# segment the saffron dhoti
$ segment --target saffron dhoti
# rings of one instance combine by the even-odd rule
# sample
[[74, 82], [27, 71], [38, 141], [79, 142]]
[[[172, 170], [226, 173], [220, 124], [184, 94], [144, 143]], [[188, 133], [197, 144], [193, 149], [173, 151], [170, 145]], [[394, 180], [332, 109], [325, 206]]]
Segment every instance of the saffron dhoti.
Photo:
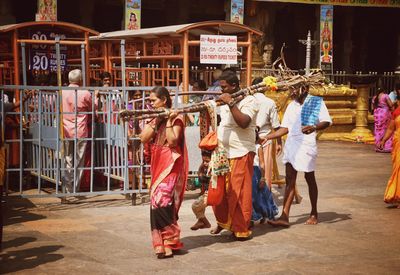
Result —
[[249, 153], [241, 157], [230, 159], [230, 171], [232, 171], [225, 176], [226, 182], [226, 191], [221, 203], [218, 205], [213, 207], [214, 212], [218, 225], [223, 228], [231, 231], [239, 238], [245, 238], [251, 235], [249, 228], [252, 212], [252, 181], [254, 152], [249, 152]]

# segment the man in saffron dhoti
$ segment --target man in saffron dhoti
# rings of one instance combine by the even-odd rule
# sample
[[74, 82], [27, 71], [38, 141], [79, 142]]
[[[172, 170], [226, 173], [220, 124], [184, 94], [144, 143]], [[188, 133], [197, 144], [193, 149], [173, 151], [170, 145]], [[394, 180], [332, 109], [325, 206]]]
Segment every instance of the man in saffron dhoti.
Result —
[[265, 143], [269, 140], [288, 134], [284, 149], [283, 162], [286, 167], [286, 186], [282, 213], [279, 219], [274, 221], [268, 221], [269, 224], [276, 226], [289, 227], [289, 212], [295, 193], [295, 185], [298, 172], [304, 172], [306, 181], [308, 185], [311, 204], [311, 213], [305, 224], [313, 225], [318, 223], [318, 213], [317, 209], [318, 189], [314, 174], [317, 154], [316, 134], [318, 130], [322, 130], [328, 127], [332, 122], [327, 108], [322, 98], [308, 94], [309, 87], [305, 86], [298, 89], [291, 89], [291, 95], [294, 100], [289, 104], [285, 112], [281, 126], [279, 130], [268, 135], [263, 142]]
[[249, 228], [252, 212], [252, 187], [253, 161], [255, 153], [256, 127], [255, 117], [258, 111], [254, 96], [247, 96], [238, 103], [232, 98], [231, 94], [239, 90], [239, 81], [235, 73], [231, 71], [224, 71], [220, 77], [220, 86], [223, 93], [219, 99], [228, 105], [222, 106], [220, 112], [221, 120], [217, 134], [219, 143], [223, 146], [227, 153], [227, 157], [229, 161], [230, 171], [225, 177], [226, 186], [224, 195], [220, 204], [213, 207], [218, 226], [211, 231], [211, 234], [218, 234], [224, 229], [232, 231], [237, 239], [248, 239], [251, 235]]

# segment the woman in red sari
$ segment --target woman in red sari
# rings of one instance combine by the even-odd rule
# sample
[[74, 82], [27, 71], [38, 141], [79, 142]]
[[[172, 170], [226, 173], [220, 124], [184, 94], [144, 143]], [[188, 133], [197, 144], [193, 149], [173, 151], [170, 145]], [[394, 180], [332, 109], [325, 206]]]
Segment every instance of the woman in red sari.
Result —
[[[188, 175], [188, 163], [187, 152], [184, 137], [184, 118], [173, 111], [167, 119], [160, 118], [156, 118], [147, 123], [140, 136], [142, 143], [150, 143], [152, 148], [151, 151], [151, 174], [152, 176], [150, 189], [151, 203], [151, 210], [150, 215], [153, 247], [158, 258], [173, 257], [173, 250], [179, 250], [182, 246], [180, 239], [180, 228], [177, 223], [178, 217], [178, 212], [181, 205]], [[150, 94], [150, 98], [153, 108], [171, 108], [171, 99], [168, 90], [163, 87], [155, 87]]]

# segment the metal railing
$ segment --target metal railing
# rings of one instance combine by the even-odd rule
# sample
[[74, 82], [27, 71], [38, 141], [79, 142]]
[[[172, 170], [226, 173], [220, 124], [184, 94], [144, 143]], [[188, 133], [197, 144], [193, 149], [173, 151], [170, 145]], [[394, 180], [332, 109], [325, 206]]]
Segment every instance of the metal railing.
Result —
[[[5, 188], [6, 192], [13, 190], [15, 195], [28, 196], [54, 196], [58, 197], [94, 194], [126, 194], [147, 192], [141, 187], [145, 186], [144, 170], [149, 166], [144, 162], [143, 153], [143, 147], [128, 123], [123, 124], [118, 121], [118, 111], [129, 106], [134, 109], [135, 104], [128, 104], [128, 94], [132, 91], [141, 91], [143, 99], [145, 92], [153, 87], [134, 87], [130, 88], [114, 87], [110, 88], [102, 87], [81, 87], [77, 88], [69, 87], [63, 87], [61, 92], [57, 87], [22, 86], [0, 86], [1, 96], [6, 91], [35, 91], [34, 96], [19, 108], [25, 112], [4, 112], [3, 102], [1, 102], [2, 118], [13, 117], [18, 120], [19, 129], [6, 125], [6, 118], [1, 121], [6, 133], [16, 133], [15, 137], [7, 136], [4, 141], [9, 149], [8, 155], [15, 154], [18, 149], [20, 154], [15, 156], [17, 163], [6, 168], [7, 180]], [[74, 181], [73, 190], [65, 190], [64, 177], [67, 170], [66, 163], [66, 156], [62, 145], [66, 142], [73, 142], [73, 175]], [[75, 102], [78, 102], [78, 107], [71, 112], [62, 111], [62, 95], [66, 93], [74, 93]], [[92, 101], [89, 108], [82, 109], [78, 98], [83, 90], [88, 90]], [[87, 142], [84, 154], [84, 165], [78, 166], [79, 160], [77, 154], [79, 141]], [[75, 123], [73, 129], [66, 130], [73, 132], [72, 136], [66, 135], [63, 123], [66, 116], [70, 116]], [[80, 136], [78, 133], [82, 126], [77, 120], [87, 121], [88, 135]], [[130, 172], [138, 181], [138, 188], [129, 177]], [[26, 188], [35, 184], [36, 191]], [[84, 178], [89, 179], [84, 187], [82, 183]], [[79, 172], [83, 172], [84, 176], [79, 180]], [[95, 96], [96, 92], [100, 94], [97, 101]], [[138, 156], [134, 161], [133, 155]]]
[[[58, 87], [50, 86], [0, 86], [1, 96], [6, 91], [14, 92], [19, 89], [22, 97], [27, 91], [34, 91], [34, 95], [18, 107], [23, 111], [2, 112], [2, 117], [15, 117], [18, 121], [18, 128], [11, 128], [2, 119], [2, 125], [8, 134], [14, 131], [17, 135], [12, 138], [9, 134], [4, 141], [8, 150], [8, 156], [17, 153], [17, 162], [6, 167], [6, 178], [5, 191], [10, 195], [16, 195], [24, 197], [59, 197], [116, 194], [130, 194], [147, 193], [147, 181], [150, 177], [149, 170], [150, 165], [145, 160], [145, 149], [137, 135], [144, 126], [144, 121], [121, 123], [118, 118], [120, 110], [126, 108], [131, 109], [146, 108], [145, 95], [154, 87], [63, 87], [61, 92]], [[189, 158], [189, 169], [194, 177], [201, 162], [201, 153], [198, 147], [199, 139], [199, 126], [192, 126], [185, 129]], [[62, 98], [67, 93], [73, 93], [73, 97], [78, 104], [72, 111], [68, 112], [62, 108]], [[70, 141], [73, 145], [72, 162], [74, 166], [68, 170], [67, 163], [67, 155], [63, 145]], [[85, 109], [81, 108], [79, 98], [83, 91], [90, 93], [91, 105]], [[73, 135], [66, 135], [64, 121], [67, 116], [71, 116], [75, 124], [72, 129]], [[76, 119], [86, 119], [89, 133], [83, 137], [77, 134], [81, 126]], [[83, 156], [84, 160], [83, 165], [79, 165], [79, 159], [77, 155], [80, 141], [86, 141], [86, 146]], [[73, 170], [73, 185], [72, 189], [66, 189], [65, 172]], [[166, 87], [173, 93], [178, 93], [178, 97], [173, 97], [173, 103], [175, 107], [179, 107], [179, 92], [177, 87]], [[132, 100], [132, 94], [141, 92], [140, 99]], [[0, 102], [0, 108], [4, 111], [4, 103]], [[81, 171], [83, 177], [78, 177]]]

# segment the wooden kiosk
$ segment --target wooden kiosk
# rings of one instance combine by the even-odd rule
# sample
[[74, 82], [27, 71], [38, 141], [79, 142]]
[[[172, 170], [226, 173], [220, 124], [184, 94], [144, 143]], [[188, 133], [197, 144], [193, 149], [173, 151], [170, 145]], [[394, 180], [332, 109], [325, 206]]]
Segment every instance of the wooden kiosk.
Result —
[[[60, 51], [61, 71], [65, 72], [72, 68], [77, 67], [84, 68], [85, 80], [89, 84], [89, 57], [90, 53], [89, 42], [89, 36], [98, 35], [98, 32], [75, 24], [63, 22], [26, 22], [22, 23], [0, 26], [0, 85], [11, 85], [32, 84], [33, 76], [39, 74], [47, 74], [56, 73], [57, 68], [56, 53], [56, 37], [60, 38]], [[92, 58], [95, 59], [99, 56], [94, 56], [93, 53], [97, 53], [100, 57], [103, 53], [96, 51], [92, 51]], [[25, 56], [22, 56], [22, 52], [25, 52]], [[23, 68], [26, 65], [25, 72]]]
[[115, 87], [122, 82], [120, 43], [125, 42], [126, 80], [126, 86], [152, 86], [156, 85], [169, 86], [177, 86], [182, 82], [184, 91], [188, 91], [190, 78], [196, 79], [201, 77], [207, 84], [211, 84], [211, 72], [217, 67], [210, 67], [210, 65], [200, 64], [200, 35], [204, 34], [213, 35], [237, 35], [237, 45], [240, 52], [237, 62], [246, 63], [246, 78], [241, 80], [244, 85], [249, 85], [251, 81], [251, 62], [245, 62], [252, 59], [252, 40], [262, 35], [262, 32], [241, 24], [222, 21], [207, 21], [203, 22], [143, 29], [137, 30], [126, 30], [103, 33], [97, 36], [90, 37], [90, 42], [103, 42], [102, 47], [105, 52], [102, 59], [91, 60], [92, 69], [96, 66], [112, 73]]
[[[81, 68], [84, 76], [84, 84], [89, 82], [89, 36], [94, 35], [98, 35], [98, 32], [75, 24], [63, 22], [26, 22], [22, 23], [0, 26], [0, 85], [23, 85], [46, 86], [60, 86], [66, 82], [68, 71], [74, 68]], [[22, 168], [20, 160], [22, 159], [22, 146], [14, 142], [10, 144], [10, 157], [8, 161], [8, 165]], [[13, 98], [20, 99], [20, 90], [18, 89], [3, 91], [8, 95], [10, 102]], [[13, 128], [10, 132], [15, 133], [14, 140], [22, 137], [23, 130], [21, 126], [19, 131]], [[19, 117], [14, 115], [16, 125], [21, 122], [22, 114]], [[60, 70], [58, 73], [57, 58], [60, 62]]]

